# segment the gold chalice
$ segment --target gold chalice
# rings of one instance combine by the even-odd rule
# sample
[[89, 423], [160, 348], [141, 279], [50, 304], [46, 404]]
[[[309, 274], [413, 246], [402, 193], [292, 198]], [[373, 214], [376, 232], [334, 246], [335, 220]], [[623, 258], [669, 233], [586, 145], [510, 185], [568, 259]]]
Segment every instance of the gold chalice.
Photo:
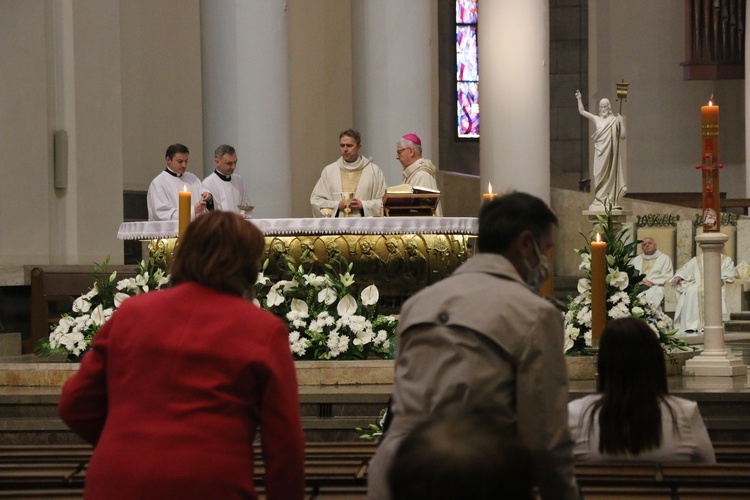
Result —
[[333, 213], [334, 209], [328, 208], [321, 208], [320, 210], [324, 217], [329, 218], [330, 218]]
[[350, 217], [351, 215], [351, 210], [350, 205], [351, 201], [354, 197], [355, 193], [351, 192], [342, 192], [342, 198], [345, 203], [345, 207], [344, 214], [345, 217]]

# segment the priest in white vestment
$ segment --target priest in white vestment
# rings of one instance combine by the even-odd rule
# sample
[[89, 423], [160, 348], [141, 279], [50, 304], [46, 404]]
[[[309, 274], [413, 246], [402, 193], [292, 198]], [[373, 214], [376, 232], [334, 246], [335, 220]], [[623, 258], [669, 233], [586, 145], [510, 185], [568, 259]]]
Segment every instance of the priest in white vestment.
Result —
[[191, 219], [207, 211], [206, 205], [212, 198], [210, 193], [204, 188], [200, 179], [193, 174], [186, 171], [189, 158], [189, 151], [187, 147], [181, 144], [173, 144], [166, 149], [166, 168], [152, 180], [147, 193], [147, 204], [149, 221], [160, 221], [179, 220], [179, 192], [186, 190], [191, 193]]
[[660, 309], [664, 298], [664, 292], [663, 285], [674, 275], [673, 266], [671, 260], [667, 255], [657, 249], [657, 246], [653, 238], [644, 237], [641, 245], [643, 253], [635, 257], [632, 262], [633, 266], [642, 274], [645, 275], [641, 283], [649, 288], [640, 294], [641, 297], [648, 301], [656, 307]]
[[234, 173], [236, 168], [238, 159], [235, 148], [229, 145], [224, 144], [215, 149], [215, 169], [213, 173], [206, 177], [203, 181], [204, 188], [212, 195], [214, 206], [214, 210], [233, 212], [245, 215], [244, 211], [238, 207], [245, 204], [245, 193], [243, 181], [240, 175]]
[[[679, 328], [680, 333], [695, 332], [703, 329], [705, 318], [704, 312], [703, 289], [704, 265], [703, 254], [699, 257], [694, 257], [678, 270], [670, 283], [676, 287], [677, 299], [674, 322], [675, 327]], [[726, 305], [724, 283], [733, 281], [738, 276], [732, 259], [722, 253], [721, 258], [721, 275], [722, 285], [721, 289], [722, 301], [722, 318], [724, 322], [730, 318]]]
[[[404, 135], [397, 143], [396, 148], [397, 157], [403, 168], [403, 183], [415, 187], [425, 188], [436, 191], [439, 191], [436, 180], [437, 168], [429, 159], [422, 158], [422, 147], [420, 138], [415, 134], [411, 133]], [[442, 217], [442, 210], [441, 203], [438, 203], [435, 214]]]
[[314, 217], [341, 216], [347, 207], [341, 193], [351, 192], [355, 195], [350, 202], [351, 216], [358, 217], [369, 217], [381, 215], [383, 197], [387, 186], [384, 175], [380, 168], [368, 159], [360, 155], [361, 143], [359, 132], [350, 129], [340, 133], [339, 142], [341, 157], [337, 161], [325, 167], [311, 195], [310, 200]]

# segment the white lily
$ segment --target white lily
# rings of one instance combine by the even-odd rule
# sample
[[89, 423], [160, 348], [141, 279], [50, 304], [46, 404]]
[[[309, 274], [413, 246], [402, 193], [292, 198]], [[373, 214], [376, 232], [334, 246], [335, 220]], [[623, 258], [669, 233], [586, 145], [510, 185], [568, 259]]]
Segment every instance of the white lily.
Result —
[[299, 299], [294, 298], [291, 303], [291, 310], [297, 313], [299, 317], [308, 317], [308, 307], [307, 303]]
[[131, 296], [125, 293], [119, 292], [115, 294], [114, 299], [114, 304], [115, 308], [119, 308], [122, 303], [129, 298]]
[[345, 317], [350, 316], [356, 313], [357, 309], [357, 303], [355, 298], [348, 294], [340, 300], [337, 306], [337, 311], [341, 317]]
[[75, 312], [79, 312], [84, 313], [88, 312], [91, 308], [91, 304], [85, 296], [79, 296], [74, 302], [71, 309]]
[[361, 293], [361, 297], [363, 305], [368, 306], [374, 305], [378, 302], [379, 298], [379, 291], [375, 285], [370, 285], [364, 289]]
[[327, 305], [331, 305], [336, 300], [337, 296], [336, 292], [332, 288], [326, 287], [318, 292], [317, 299], [319, 303], [324, 303]]

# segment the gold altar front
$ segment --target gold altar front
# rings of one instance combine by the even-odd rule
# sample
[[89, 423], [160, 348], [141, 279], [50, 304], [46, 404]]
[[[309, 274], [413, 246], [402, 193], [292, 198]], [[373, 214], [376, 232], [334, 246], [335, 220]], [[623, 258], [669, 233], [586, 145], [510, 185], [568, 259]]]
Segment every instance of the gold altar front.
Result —
[[[374, 283], [380, 291], [381, 302], [397, 305], [415, 292], [449, 275], [467, 259], [476, 230], [476, 218], [351, 218], [347, 219], [261, 219], [252, 221], [266, 234], [263, 259], [268, 261], [265, 274], [274, 281], [288, 278], [289, 264], [302, 265], [306, 271], [322, 275], [325, 271], [325, 266], [342, 260], [352, 263], [357, 286], [362, 288]], [[177, 241], [173, 236], [169, 222], [157, 223], [123, 223], [118, 234], [121, 239], [133, 239], [150, 240], [149, 251], [151, 257], [158, 252], [166, 257], [165, 266], [170, 263]]]

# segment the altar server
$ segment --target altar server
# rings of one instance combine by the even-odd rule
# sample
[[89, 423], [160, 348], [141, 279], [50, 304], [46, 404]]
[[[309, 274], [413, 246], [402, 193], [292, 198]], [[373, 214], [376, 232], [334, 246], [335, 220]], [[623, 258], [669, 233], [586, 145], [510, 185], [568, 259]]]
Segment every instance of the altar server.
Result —
[[[397, 141], [396, 148], [396, 155], [403, 168], [403, 183], [408, 184], [413, 187], [420, 187], [429, 189], [439, 191], [436, 178], [437, 172], [437, 167], [428, 159], [422, 158], [422, 144], [420, 139], [416, 134], [410, 133], [404, 135]], [[439, 202], [435, 214], [442, 217], [442, 208]]]
[[[703, 254], [699, 257], [694, 257], [678, 270], [670, 283], [676, 286], [677, 300], [674, 321], [674, 325], [680, 330], [679, 334], [696, 333], [703, 329], [704, 325], [703, 281], [704, 277], [704, 263]], [[733, 281], [737, 275], [736, 269], [732, 260], [722, 253], [721, 258], [721, 280], [722, 318], [725, 322], [730, 318], [726, 305], [724, 283]]]
[[511, 193], [484, 205], [479, 215], [478, 253], [448, 277], [414, 295], [402, 307], [398, 328], [398, 342], [391, 407], [393, 419], [369, 466], [368, 499], [389, 499], [387, 477], [394, 455], [405, 437], [415, 428], [438, 416], [463, 408], [478, 408], [491, 412], [510, 428], [534, 457], [535, 483], [544, 499], [579, 499], [573, 468], [572, 443], [567, 426], [568, 385], [563, 343], [562, 316], [557, 308], [538, 294], [538, 288], [550, 271], [547, 255], [554, 244], [558, 224], [556, 216], [542, 200], [524, 193]]
[[194, 220], [185, 231], [171, 267], [172, 288], [128, 298], [99, 330], [77, 373], [64, 384], [59, 405], [60, 416], [76, 433], [95, 446], [86, 474], [85, 498], [97, 499], [151, 499], [178, 498], [257, 499], [253, 481], [255, 442], [263, 450], [265, 495], [270, 499], [304, 499], [304, 442], [295, 370], [284, 321], [251, 302], [265, 240], [259, 229], [236, 214], [216, 211]]
[[237, 166], [238, 159], [235, 148], [229, 145], [222, 144], [215, 151], [214, 161], [216, 166], [214, 172], [205, 178], [203, 182], [204, 187], [212, 196], [214, 208], [215, 210], [239, 213], [244, 216], [244, 211], [238, 207], [245, 204], [245, 191], [242, 179], [240, 175], [234, 173]]
[[641, 283], [649, 288], [640, 294], [644, 298], [660, 310], [664, 297], [663, 285], [672, 277], [674, 272], [671, 260], [667, 255], [658, 250], [655, 241], [650, 237], [644, 237], [641, 245], [643, 253], [637, 256], [633, 259], [632, 263], [636, 270], [645, 276]]
[[186, 171], [189, 158], [189, 151], [187, 147], [181, 144], [173, 144], [167, 148], [165, 157], [166, 163], [166, 168], [152, 180], [147, 193], [147, 202], [149, 221], [158, 221], [179, 220], [179, 192], [185, 190], [191, 192], [191, 219], [196, 215], [200, 215], [207, 211], [207, 205], [212, 199], [211, 194], [204, 189], [200, 180], [193, 174]]
[[337, 161], [325, 167], [311, 195], [310, 201], [314, 217], [341, 216], [347, 207], [341, 193], [350, 192], [355, 194], [349, 205], [353, 217], [368, 217], [381, 215], [382, 199], [387, 187], [384, 175], [380, 168], [370, 160], [360, 155], [361, 145], [361, 134], [352, 128], [342, 132], [339, 137], [339, 144], [341, 156]]

